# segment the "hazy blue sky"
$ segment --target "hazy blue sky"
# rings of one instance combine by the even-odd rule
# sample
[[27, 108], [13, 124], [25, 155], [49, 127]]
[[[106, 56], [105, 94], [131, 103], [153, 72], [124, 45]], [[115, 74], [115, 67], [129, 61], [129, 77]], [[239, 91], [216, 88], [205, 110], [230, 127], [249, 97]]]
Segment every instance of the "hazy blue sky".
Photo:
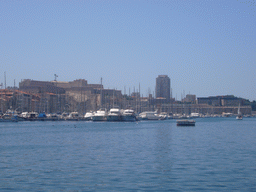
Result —
[[140, 84], [142, 94], [147, 96], [150, 88], [152, 94], [155, 88], [155, 80], [158, 75], [168, 75], [171, 79], [171, 84], [173, 91], [173, 97], [180, 99], [183, 89], [187, 93], [195, 94], [199, 97], [232, 94], [236, 96], [256, 100], [256, 1], [232, 0], [142, 0], [112, 0], [79, 1], [51, 0], [0, 0], [0, 64], [1, 68], [0, 83], [4, 83], [4, 71], [6, 71], [7, 81], [7, 86], [12, 86], [16, 78], [16, 85], [23, 79], [29, 79], [49, 81], [54, 79], [54, 74], [58, 75], [58, 81], [70, 81], [81, 78], [86, 80], [90, 83], [99, 83], [102, 76], [104, 88], [114, 88], [128, 91], [129, 87], [138, 89]]

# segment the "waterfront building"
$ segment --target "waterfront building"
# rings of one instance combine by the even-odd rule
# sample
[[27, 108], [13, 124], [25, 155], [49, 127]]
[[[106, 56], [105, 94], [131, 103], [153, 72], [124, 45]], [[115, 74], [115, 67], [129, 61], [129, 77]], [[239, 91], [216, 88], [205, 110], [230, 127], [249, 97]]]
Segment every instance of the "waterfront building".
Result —
[[55, 86], [57, 85], [53, 83], [55, 82], [43, 81], [39, 81], [28, 79], [23, 79], [19, 84], [19, 90], [26, 92], [37, 93], [41, 93], [46, 92], [53, 93], [64, 94], [65, 92], [66, 91], [62, 88]]
[[183, 102], [194, 103], [196, 103], [196, 95], [191, 94], [187, 94], [185, 98], [184, 97]]
[[[121, 107], [122, 101], [122, 94], [120, 90], [110, 89], [104, 89], [102, 84], [88, 84], [86, 79], [77, 79], [73, 81], [65, 82], [67, 81], [57, 81], [56, 79], [53, 81], [37, 81], [29, 79], [24, 79], [19, 84], [19, 90], [31, 94], [39, 94], [40, 99], [39, 103], [46, 103], [41, 100], [45, 100], [47, 104], [47, 112], [62, 112], [64, 111], [69, 112], [76, 111], [82, 114], [88, 111], [95, 111], [104, 106], [108, 109], [112, 108], [116, 105]], [[22, 108], [29, 110], [32, 108], [28, 105], [30, 107]], [[30, 101], [27, 103], [31, 103]]]
[[205, 104], [213, 106], [238, 106], [240, 102], [241, 106], [242, 105], [247, 102], [246, 99], [236, 97], [232, 95], [225, 95], [223, 96], [217, 96], [203, 97], [197, 98], [197, 104]]
[[166, 75], [159, 75], [156, 79], [156, 98], [161, 97], [161, 98], [165, 98], [167, 103], [168, 102], [170, 101], [171, 82], [170, 78]]

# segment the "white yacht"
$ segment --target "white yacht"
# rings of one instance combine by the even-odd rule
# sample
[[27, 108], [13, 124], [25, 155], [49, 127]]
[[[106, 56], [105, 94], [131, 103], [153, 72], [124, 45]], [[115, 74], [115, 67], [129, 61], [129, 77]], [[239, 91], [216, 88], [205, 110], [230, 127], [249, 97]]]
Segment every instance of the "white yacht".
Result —
[[107, 116], [107, 121], [121, 121], [121, 114], [120, 109], [116, 108], [112, 108], [112, 110], [111, 108]]
[[134, 111], [135, 110], [130, 109], [126, 109], [126, 111], [125, 109], [121, 115], [122, 122], [123, 121], [133, 121], [131, 122], [136, 121], [136, 117]]
[[50, 113], [52, 114], [47, 114], [46, 117], [47, 117], [46, 120], [51, 121], [58, 121], [59, 120], [59, 116], [55, 113]]
[[99, 109], [99, 110], [95, 112], [92, 118], [93, 121], [106, 121], [107, 119], [107, 113], [106, 109]]
[[69, 114], [70, 113], [64, 112], [60, 115], [60, 119], [65, 120], [68, 118]]
[[38, 116], [38, 113], [36, 112], [29, 112], [27, 115], [27, 117], [25, 119], [29, 121], [36, 121]]
[[94, 112], [90, 111], [91, 112], [87, 112], [84, 117], [84, 119], [89, 121], [93, 119], [92, 118], [94, 114]]
[[79, 114], [78, 112], [71, 112], [66, 119], [66, 120], [71, 121], [78, 121], [80, 119]]
[[167, 120], [168, 118], [168, 114], [165, 112], [163, 112], [159, 114], [159, 119], [162, 120]]
[[227, 113], [223, 112], [222, 115], [222, 117], [230, 117], [234, 114], [230, 113]]
[[27, 112], [22, 112], [20, 116], [20, 117], [24, 118], [28, 118], [29, 117], [29, 113]]
[[157, 114], [157, 113], [155, 110], [154, 112], [150, 111], [145, 111], [147, 112], [143, 112], [139, 114], [139, 119], [142, 120], [159, 120], [160, 118]]
[[196, 113], [192, 113], [190, 114], [191, 118], [199, 118], [200, 116], [200, 114], [195, 112]]

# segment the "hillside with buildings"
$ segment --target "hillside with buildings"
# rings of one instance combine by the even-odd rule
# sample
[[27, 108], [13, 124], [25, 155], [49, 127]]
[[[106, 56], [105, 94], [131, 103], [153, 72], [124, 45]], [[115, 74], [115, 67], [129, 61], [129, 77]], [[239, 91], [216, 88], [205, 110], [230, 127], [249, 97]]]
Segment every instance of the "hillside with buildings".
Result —
[[232, 95], [201, 97], [197, 98], [196, 95], [188, 94], [180, 101], [176, 101], [172, 96], [171, 89], [171, 79], [166, 75], [159, 75], [156, 79], [156, 85], [155, 96], [151, 94], [147, 97], [142, 97], [139, 91], [128, 94], [122, 94], [121, 90], [111, 89], [105, 89], [102, 84], [90, 84], [84, 79], [78, 79], [70, 82], [54, 81], [39, 81], [28, 79], [24, 79], [19, 83], [19, 87], [0, 89], [0, 110], [3, 114], [7, 109], [13, 109], [19, 112], [30, 111], [53, 113], [59, 113], [76, 111], [82, 114], [84, 114], [89, 111], [95, 111], [101, 108], [110, 109], [117, 106], [122, 109], [131, 108], [137, 113], [145, 111], [158, 111], [158, 113], [165, 112], [172, 114], [187, 114], [196, 113], [213, 115], [214, 114], [231, 113], [236, 114], [240, 103], [241, 107], [241, 113], [250, 115], [252, 113], [252, 109], [256, 111], [255, 103], [245, 99], [236, 97]]

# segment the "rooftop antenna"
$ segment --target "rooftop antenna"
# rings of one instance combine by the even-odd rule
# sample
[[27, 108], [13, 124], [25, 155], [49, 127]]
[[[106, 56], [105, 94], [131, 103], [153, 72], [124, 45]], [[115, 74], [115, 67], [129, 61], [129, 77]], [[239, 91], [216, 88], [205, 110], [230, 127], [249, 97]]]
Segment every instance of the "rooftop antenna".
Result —
[[57, 80], [58, 75], [56, 74], [54, 74], [55, 79], [54, 80], [54, 81], [58, 81]]

